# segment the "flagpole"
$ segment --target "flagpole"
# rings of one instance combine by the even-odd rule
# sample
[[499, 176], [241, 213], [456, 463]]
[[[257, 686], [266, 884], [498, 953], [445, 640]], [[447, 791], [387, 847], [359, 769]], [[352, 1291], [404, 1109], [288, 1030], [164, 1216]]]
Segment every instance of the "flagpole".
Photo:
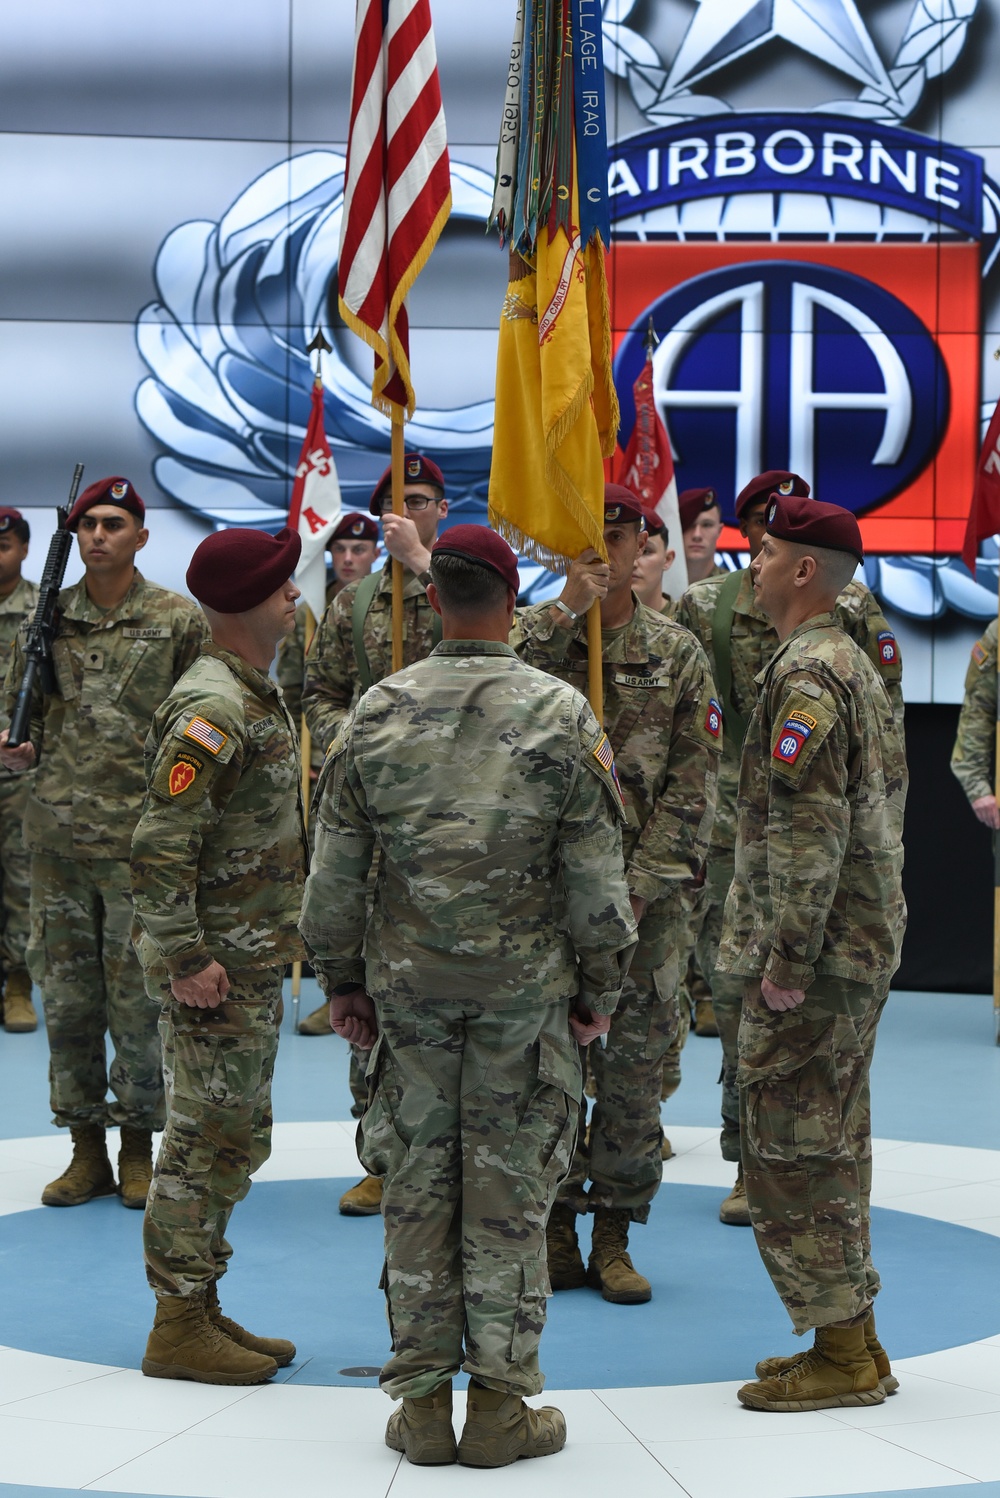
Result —
[[[394, 515], [402, 516], [404, 512], [404, 413], [402, 408], [394, 403], [392, 407], [391, 452], [391, 474], [392, 510]], [[392, 561], [392, 669], [394, 673], [403, 668], [403, 567], [401, 562], [393, 556]]]
[[601, 629], [601, 618], [600, 601], [596, 598], [587, 611], [588, 671], [588, 695], [590, 704], [599, 724], [603, 727], [604, 718], [603, 687], [603, 645]]
[[[993, 944], [993, 988], [995, 1035], [996, 1044], [1000, 1046], [1000, 834], [993, 832], [994, 863], [994, 921]], [[995, 763], [994, 774], [995, 796], [1000, 805], [1000, 660], [998, 660], [998, 684], [997, 723], [995, 733]], [[1000, 620], [1000, 591], [998, 591], [998, 620]], [[1000, 567], [998, 567], [998, 590], [1000, 590]]]
[[[304, 827], [308, 828], [311, 786], [311, 734], [303, 711], [300, 722], [301, 785]], [[293, 1011], [293, 1033], [298, 1033], [302, 974], [302, 962], [298, 959], [292, 963], [291, 992]], [[304, 624], [305, 636], [304, 652], [307, 656], [318, 624], [309, 606], [305, 604]]]

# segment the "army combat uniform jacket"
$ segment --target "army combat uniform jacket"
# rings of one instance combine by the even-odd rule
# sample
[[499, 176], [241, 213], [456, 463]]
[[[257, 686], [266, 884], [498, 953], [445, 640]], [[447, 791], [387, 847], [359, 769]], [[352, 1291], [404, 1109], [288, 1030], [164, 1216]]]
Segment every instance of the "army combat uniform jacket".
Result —
[[973, 647], [965, 682], [965, 688], [955, 745], [951, 757], [951, 769], [961, 784], [970, 803], [995, 793], [995, 764], [998, 682], [998, 623], [994, 619]]
[[901, 733], [874, 664], [840, 628], [833, 613], [812, 618], [794, 630], [758, 677], [759, 697], [747, 734], [740, 772], [735, 876], [726, 905], [719, 964], [726, 972], [766, 977], [780, 987], [806, 989], [820, 976], [851, 980], [884, 992], [897, 966], [906, 916], [901, 882], [903, 813], [907, 779]]
[[[30, 851], [63, 858], [128, 860], [132, 832], [145, 794], [142, 747], [154, 713], [195, 658], [205, 633], [204, 616], [191, 602], [136, 575], [125, 598], [111, 611], [103, 611], [89, 599], [84, 581], [61, 591], [53, 658], [58, 691], [51, 696], [35, 693], [30, 732], [38, 763], [25, 818], [25, 839]], [[23, 674], [24, 626], [14, 646], [6, 682], [6, 709], [11, 714]]]
[[146, 973], [183, 977], [199, 973], [215, 958], [228, 970], [275, 968], [305, 955], [297, 927], [306, 862], [294, 729], [275, 682], [232, 653], [207, 643], [201, 654], [156, 713], [145, 745], [149, 788], [132, 842], [132, 887], [137, 926], [136, 948]]
[[[319, 826], [301, 926], [326, 989], [351, 982], [364, 986], [376, 1002], [462, 1004], [500, 1010], [550, 1004], [579, 995], [593, 1011], [613, 1012], [624, 980], [620, 955], [632, 950], [635, 926], [622, 876], [620, 823], [625, 815], [612, 771], [612, 755], [585, 700], [520, 662], [507, 644], [452, 640], [438, 645], [430, 656], [370, 688], [331, 746], [318, 791]], [[366, 938], [365, 902], [368, 875], [376, 843], [381, 851], [373, 911]]]
[[[353, 624], [353, 605], [359, 582], [352, 582], [341, 590], [326, 611], [306, 658], [302, 706], [312, 738], [324, 754], [350, 709], [364, 691], [356, 655]], [[377, 682], [392, 673], [392, 628], [391, 624], [392, 566], [390, 558], [378, 576], [378, 583], [364, 622], [363, 640], [372, 682]], [[404, 569], [403, 610], [403, 661], [404, 667], [429, 655], [435, 643], [437, 618], [427, 598], [424, 582]]]

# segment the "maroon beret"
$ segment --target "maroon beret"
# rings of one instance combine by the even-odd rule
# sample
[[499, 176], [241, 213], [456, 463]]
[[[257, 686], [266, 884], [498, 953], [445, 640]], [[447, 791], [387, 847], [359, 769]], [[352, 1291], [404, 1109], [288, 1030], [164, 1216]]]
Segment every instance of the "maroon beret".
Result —
[[[417, 453], [406, 453], [403, 461], [404, 485], [426, 484], [439, 487], [443, 492], [445, 488], [444, 476], [436, 463], [425, 455]], [[391, 489], [392, 468], [390, 464], [380, 477], [372, 493], [369, 508], [371, 515], [380, 515], [379, 502], [387, 489]]]
[[748, 507], [755, 503], [764, 502], [773, 494], [788, 495], [795, 495], [807, 498], [811, 494], [810, 485], [797, 474], [784, 470], [768, 470], [756, 476], [740, 491], [735, 504], [735, 512], [737, 519], [741, 518]]
[[379, 534], [378, 528], [373, 519], [358, 512], [349, 512], [344, 514], [330, 537], [330, 543], [343, 539], [354, 539], [374, 542], [378, 540]]
[[643, 508], [643, 527], [650, 535], [663, 537], [665, 545], [669, 545], [669, 535], [667, 526], [655, 510], [651, 508]]
[[715, 490], [709, 487], [686, 489], [678, 495], [679, 518], [682, 530], [686, 530], [693, 526], [701, 514], [714, 507], [720, 507]]
[[817, 501], [804, 496], [775, 493], [770, 496], [766, 520], [766, 530], [772, 536], [807, 546], [846, 552], [856, 557], [859, 563], [864, 561], [863, 544], [859, 524], [853, 513], [839, 506]]
[[0, 507], [0, 534], [7, 532], [14, 523], [24, 520], [21, 512], [12, 507]]
[[630, 490], [618, 484], [606, 483], [604, 487], [604, 525], [620, 521], [631, 522], [642, 522], [644, 518], [643, 506], [639, 498]]
[[292, 576], [301, 554], [301, 539], [298, 532], [285, 527], [275, 535], [257, 529], [233, 527], [216, 532], [200, 543], [193, 554], [186, 576], [187, 585], [194, 597], [205, 606], [221, 614], [239, 614], [253, 609], [271, 596]]
[[451, 555], [461, 557], [474, 564], [494, 571], [516, 592], [520, 589], [516, 555], [504, 539], [489, 527], [471, 524], [459, 524], [449, 528], [436, 541], [431, 550], [432, 558], [439, 555]]
[[129, 480], [121, 476], [112, 476], [98, 481], [91, 485], [79, 495], [68, 516], [67, 529], [75, 531], [84, 513], [101, 504], [117, 506], [133, 514], [142, 522], [145, 518], [145, 505]]

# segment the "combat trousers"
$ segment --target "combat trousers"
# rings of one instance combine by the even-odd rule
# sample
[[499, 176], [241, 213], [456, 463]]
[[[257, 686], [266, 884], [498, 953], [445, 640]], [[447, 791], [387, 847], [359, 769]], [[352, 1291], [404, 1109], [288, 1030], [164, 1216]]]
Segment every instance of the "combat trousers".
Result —
[[741, 1161], [740, 1138], [740, 1108], [737, 1075], [739, 1051], [738, 1041], [744, 984], [744, 978], [718, 971], [716, 967], [721, 940], [724, 907], [734, 871], [734, 853], [722, 855], [713, 854], [709, 862], [699, 924], [695, 937], [696, 961], [702, 972], [709, 976], [713, 1009], [722, 1049], [721, 1082], [722, 1086], [720, 1147], [723, 1159], [737, 1164]]
[[881, 1284], [872, 1263], [870, 1233], [871, 1143], [869, 1073], [878, 1023], [887, 994], [843, 979], [820, 978], [808, 990], [804, 1005], [792, 1011], [773, 1012], [763, 1003], [758, 979], [746, 984], [739, 1038], [739, 1073], [744, 1177], [751, 1219], [762, 1260], [798, 1334], [861, 1314], [876, 1296]]
[[271, 1087], [282, 1013], [282, 968], [228, 973], [231, 986], [227, 1000], [216, 1010], [192, 1009], [177, 1002], [164, 981], [150, 979], [150, 993], [162, 1006], [160, 1023], [167, 1097], [167, 1118], [144, 1217], [143, 1234], [147, 1279], [158, 1295], [189, 1296], [223, 1274], [233, 1253], [225, 1235], [233, 1207], [249, 1193], [251, 1177], [270, 1156], [272, 1122]]
[[26, 965], [25, 955], [29, 936], [30, 856], [24, 845], [22, 823], [31, 781], [30, 774], [13, 775], [0, 769], [0, 971], [4, 975], [24, 970]]
[[585, 1137], [585, 1105], [582, 1109], [573, 1165], [557, 1199], [582, 1213], [602, 1207], [628, 1210], [632, 1220], [644, 1223], [648, 1218], [650, 1204], [662, 1181], [660, 1104], [665, 1057], [679, 1030], [676, 957], [663, 962], [663, 952], [672, 946], [657, 925], [660, 916], [647, 913], [639, 925], [639, 940], [604, 1049], [595, 1041], [588, 1055], [595, 1085], [595, 1100], [590, 1119], [589, 1140]]
[[542, 1390], [538, 1353], [549, 1291], [544, 1231], [555, 1193], [571, 1162], [581, 1091], [580, 1061], [568, 1027], [567, 1001], [494, 1012], [470, 1005], [407, 1006], [377, 1003], [380, 1034], [368, 1068], [370, 1102], [358, 1130], [359, 1153], [367, 1171], [383, 1177], [385, 1263], [382, 1279], [393, 1352], [382, 1370], [380, 1384], [392, 1398], [422, 1397], [463, 1369], [487, 1387], [526, 1396]]
[[[105, 859], [70, 859], [34, 852], [31, 862], [31, 931], [26, 962], [34, 981], [42, 989], [50, 1054], [50, 1101], [57, 1126], [124, 1124], [143, 1129], [161, 1129], [164, 1116], [163, 1081], [156, 1004], [147, 996], [141, 968], [131, 942], [133, 914], [128, 861]], [[109, 1073], [106, 1060], [105, 1034], [110, 1032], [114, 1053]], [[115, 1101], [106, 1101], [109, 1084]]]

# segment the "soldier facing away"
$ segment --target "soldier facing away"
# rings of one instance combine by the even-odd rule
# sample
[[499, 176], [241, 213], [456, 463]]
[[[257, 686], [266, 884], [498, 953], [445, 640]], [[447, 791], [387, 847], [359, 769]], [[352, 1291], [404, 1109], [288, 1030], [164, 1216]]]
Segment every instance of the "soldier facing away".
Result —
[[1000, 830], [1000, 819], [995, 792], [998, 676], [998, 622], [994, 619], [973, 647], [965, 681], [964, 694], [955, 743], [951, 758], [951, 769], [962, 786], [978, 821], [995, 831]]
[[[703, 895], [695, 909], [691, 932], [697, 966], [707, 978], [723, 1054], [721, 1150], [724, 1158], [737, 1166], [736, 1182], [719, 1207], [720, 1221], [730, 1225], [751, 1225], [740, 1164], [739, 1107], [736, 1079], [743, 980], [716, 970], [723, 910], [734, 871], [738, 782], [742, 749], [747, 725], [757, 698], [757, 679], [779, 646], [779, 634], [756, 600], [751, 573], [748, 569], [712, 578], [689, 588], [681, 599], [676, 618], [697, 636], [708, 654], [726, 722], [718, 789], [718, 801]], [[838, 623], [867, 654], [878, 671], [901, 724], [903, 711], [900, 654], [895, 637], [866, 584], [852, 577], [838, 597], [834, 608]], [[809, 497], [810, 485], [796, 473], [771, 469], [752, 478], [737, 497], [736, 514], [753, 561], [759, 553], [765, 530], [766, 512], [772, 495]]]
[[[135, 555], [147, 542], [144, 504], [129, 480], [115, 475], [92, 485], [79, 496], [68, 517], [86, 571], [82, 581], [61, 591], [53, 657], [57, 690], [49, 696], [38, 687], [32, 705], [29, 742], [9, 750], [6, 730], [0, 737], [0, 764], [19, 773], [37, 764], [23, 825], [31, 860], [31, 931], [27, 965], [42, 992], [50, 1053], [50, 1092], [55, 1124], [70, 1129], [74, 1149], [70, 1166], [41, 1195], [46, 1206], [74, 1206], [117, 1190], [105, 1140], [108, 1123], [122, 1125], [117, 1188], [126, 1207], [144, 1208], [152, 1167], [152, 1132], [163, 1125], [163, 1083], [156, 1006], [148, 999], [131, 939], [133, 913], [128, 873], [129, 846], [144, 793], [142, 747], [154, 712], [192, 662], [204, 635], [203, 619], [190, 601], [147, 581], [135, 567]], [[24, 669], [23, 629], [16, 642], [6, 680], [7, 712], [12, 713]], [[115, 1053], [107, 1069], [105, 1034], [109, 1032]]]
[[[2, 1011], [4, 1029], [12, 1033], [27, 1033], [37, 1029], [37, 1018], [31, 998], [31, 979], [25, 962], [29, 932], [30, 858], [23, 840], [23, 821], [31, 779], [30, 773], [19, 775], [0, 765], [0, 980], [3, 984]], [[0, 507], [0, 654], [5, 668], [19, 627], [37, 604], [38, 587], [20, 574], [29, 550], [30, 527], [18, 509]]]
[[156, 1313], [141, 1369], [148, 1376], [235, 1385], [263, 1382], [295, 1357], [289, 1341], [256, 1337], [222, 1314], [217, 1287], [233, 1251], [225, 1238], [230, 1215], [271, 1150], [271, 1084], [281, 1018], [284, 965], [305, 955], [297, 928], [306, 859], [294, 726], [268, 670], [277, 642], [293, 630], [298, 589], [289, 579], [301, 552], [300, 538], [287, 529], [275, 536], [251, 529], [216, 532], [197, 547], [187, 574], [188, 586], [206, 611], [213, 638], [156, 713], [146, 744], [148, 790], [132, 843], [131, 873], [136, 915], [136, 945], [159, 1018], [167, 1091], [167, 1117], [143, 1226], [147, 1278], [156, 1295]]
[[[588, 655], [585, 614], [594, 598], [601, 601], [605, 729], [615, 757], [628, 819], [623, 845], [630, 898], [638, 924], [638, 944], [607, 1046], [590, 1054], [597, 1096], [587, 1137], [580, 1135], [572, 1169], [561, 1190], [549, 1224], [549, 1267], [554, 1289], [594, 1288], [614, 1304], [644, 1303], [652, 1297], [649, 1280], [635, 1269], [628, 1249], [631, 1225], [645, 1223], [662, 1178], [660, 1102], [664, 1061], [678, 1032], [678, 953], [685, 922], [679, 894], [680, 884], [697, 876], [705, 862], [713, 813], [722, 724], [705, 655], [689, 631], [638, 603], [630, 587], [635, 560], [645, 544], [640, 503], [627, 488], [607, 484], [604, 503], [604, 539], [609, 562], [586, 550], [571, 566], [560, 598], [519, 612], [513, 642], [522, 659], [579, 688], [587, 683]], [[591, 1254], [585, 1269], [577, 1238], [577, 1215], [594, 1214]]]
[[[385, 1287], [393, 1351], [380, 1376], [383, 1389], [404, 1404], [390, 1419], [385, 1442], [415, 1463], [495, 1467], [561, 1450], [566, 1425], [559, 1411], [523, 1403], [543, 1386], [537, 1355], [546, 1307], [545, 1221], [572, 1154], [582, 1085], [577, 1045], [607, 1032], [636, 930], [623, 877], [619, 820], [625, 818], [607, 740], [582, 696], [519, 661], [507, 642], [517, 591], [517, 559], [503, 540], [482, 526], [452, 528], [433, 549], [429, 601], [442, 614], [444, 639], [429, 656], [369, 689], [336, 737], [321, 779], [316, 850], [301, 921], [339, 1033], [364, 1046], [378, 1042], [367, 1071], [371, 1100], [359, 1129], [366, 1168], [384, 1176]], [[451, 1423], [451, 1379], [463, 1367], [470, 1375], [467, 1422], [457, 1449]], [[376, 844], [380, 852], [373, 917], [366, 922], [367, 878]]]
[[869, 1072], [878, 1021], [898, 962], [905, 921], [901, 835], [907, 781], [901, 731], [874, 663], [838, 625], [834, 605], [863, 555], [860, 528], [850, 512], [802, 497], [774, 495], [768, 505], [765, 537], [751, 569], [758, 605], [771, 619], [782, 643], [758, 679], [759, 697], [749, 725], [740, 769], [735, 874], [725, 908], [720, 967], [745, 981], [739, 1035], [740, 1132], [746, 1192], [759, 1253], [799, 1335], [814, 1328], [814, 1346], [804, 1355], [767, 1359], [757, 1365], [758, 1380], [738, 1390], [743, 1405], [761, 1411], [797, 1411], [880, 1403], [897, 1384], [876, 1334], [873, 1305], [880, 1283], [872, 1262], [870, 1234], [871, 1142]]

